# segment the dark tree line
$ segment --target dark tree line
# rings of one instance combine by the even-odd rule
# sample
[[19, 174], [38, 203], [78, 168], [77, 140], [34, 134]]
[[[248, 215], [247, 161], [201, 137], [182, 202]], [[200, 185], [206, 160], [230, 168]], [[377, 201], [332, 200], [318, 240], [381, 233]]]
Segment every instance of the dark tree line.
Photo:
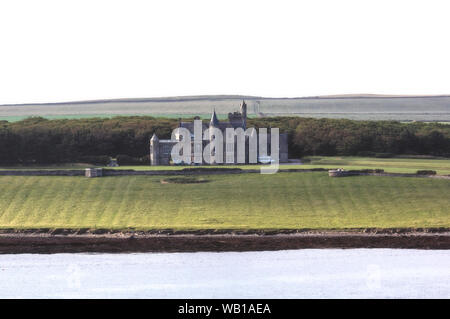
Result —
[[[146, 163], [146, 157], [149, 152], [149, 140], [154, 132], [161, 138], [170, 138], [171, 131], [177, 126], [179, 120], [139, 116], [127, 117], [80, 119], [49, 120], [41, 118], [33, 118], [11, 123], [0, 120], [0, 164], [41, 164], [79, 162], [106, 163], [111, 155], [133, 163]], [[418, 154], [450, 157], [450, 125], [434, 123], [403, 123], [387, 121], [358, 121], [331, 119], [315, 119], [294, 117], [250, 118], [247, 126], [262, 127], [279, 127], [280, 131], [289, 133], [289, 152], [291, 157], [298, 157], [308, 155], [361, 155], [372, 156], [394, 154]]]
[[428, 155], [450, 157], [450, 125], [445, 124], [416, 122], [412, 123], [402, 123], [394, 121], [358, 121], [342, 119], [320, 119], [280, 117], [274, 118], [257, 119], [251, 124], [262, 127], [279, 127], [281, 131], [289, 132], [289, 151], [291, 156], [318, 155], [341, 155], [349, 156], [353, 155], [368, 156], [413, 155]]

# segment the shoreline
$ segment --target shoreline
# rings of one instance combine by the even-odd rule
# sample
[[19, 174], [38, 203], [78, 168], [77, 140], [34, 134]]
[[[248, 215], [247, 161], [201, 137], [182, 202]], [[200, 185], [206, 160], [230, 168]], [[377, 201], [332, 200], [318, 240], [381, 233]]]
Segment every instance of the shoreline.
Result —
[[0, 230], [0, 254], [26, 254], [30, 253], [39, 254], [70, 253], [116, 253], [169, 252], [231, 252], [305, 249], [338, 248], [342, 249], [359, 248], [431, 249], [450, 249], [450, 229], [428, 229], [411, 231], [406, 229], [375, 230], [318, 231], [302, 231], [240, 232], [225, 232], [221, 233], [204, 231], [196, 232], [141, 232], [125, 232], [85, 233], [81, 234], [76, 232], [57, 234], [49, 232], [40, 232], [9, 230]]

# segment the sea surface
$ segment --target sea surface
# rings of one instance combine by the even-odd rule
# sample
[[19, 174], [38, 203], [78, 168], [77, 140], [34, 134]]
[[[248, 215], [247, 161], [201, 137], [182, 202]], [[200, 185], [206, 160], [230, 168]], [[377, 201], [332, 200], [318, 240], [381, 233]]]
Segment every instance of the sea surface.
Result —
[[40, 255], [34, 254], [0, 255], [0, 298], [450, 298], [450, 251], [442, 250], [376, 249], [305, 249], [301, 250], [255, 252], [144, 253], [134, 254], [66, 254]]

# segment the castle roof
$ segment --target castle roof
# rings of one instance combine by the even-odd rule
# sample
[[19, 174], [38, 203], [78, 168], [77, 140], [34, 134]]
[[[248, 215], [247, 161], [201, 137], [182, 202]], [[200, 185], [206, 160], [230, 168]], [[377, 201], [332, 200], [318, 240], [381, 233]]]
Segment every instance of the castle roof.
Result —
[[[228, 117], [229, 121], [219, 121], [216, 113], [214, 108], [212, 113], [211, 118], [209, 123], [202, 123], [202, 129], [203, 131], [210, 127], [214, 127], [219, 129], [223, 131], [227, 128], [236, 128], [240, 127], [246, 129], [245, 122], [243, 116], [246, 115], [241, 112], [228, 113]], [[191, 133], [194, 132], [194, 121], [190, 122], [184, 122], [180, 119], [179, 123], [179, 127], [188, 129]], [[245, 101], [242, 101], [242, 102], [245, 107]], [[198, 120], [198, 117], [194, 118]]]
[[[180, 122], [179, 125], [179, 127], [188, 129], [189, 131], [193, 133], [194, 131], [194, 122]], [[207, 128], [208, 126], [204, 123], [202, 123], [202, 130], [208, 129]]]
[[212, 115], [211, 118], [210, 122], [210, 126], [213, 126], [217, 127], [219, 123], [219, 121], [216, 114], [215, 110], [214, 110]]

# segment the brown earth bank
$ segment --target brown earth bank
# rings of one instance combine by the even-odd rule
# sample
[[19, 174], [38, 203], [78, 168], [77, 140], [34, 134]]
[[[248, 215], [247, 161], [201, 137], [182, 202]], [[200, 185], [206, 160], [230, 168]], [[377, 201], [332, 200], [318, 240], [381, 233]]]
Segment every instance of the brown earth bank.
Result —
[[375, 229], [331, 231], [302, 230], [270, 231], [248, 231], [244, 232], [232, 231], [194, 231], [174, 232], [169, 230], [163, 231], [133, 232], [106, 231], [102, 232], [85, 230], [62, 230], [58, 231], [32, 230], [23, 231], [11, 230], [3, 230], [0, 234], [0, 254], [10, 254], [33, 253], [41, 254], [58, 253], [120, 253], [143, 252], [196, 252], [205, 251], [214, 252], [237, 251], [259, 251], [316, 248], [393, 248], [416, 249], [450, 249], [450, 230], [442, 228], [434, 229]]

